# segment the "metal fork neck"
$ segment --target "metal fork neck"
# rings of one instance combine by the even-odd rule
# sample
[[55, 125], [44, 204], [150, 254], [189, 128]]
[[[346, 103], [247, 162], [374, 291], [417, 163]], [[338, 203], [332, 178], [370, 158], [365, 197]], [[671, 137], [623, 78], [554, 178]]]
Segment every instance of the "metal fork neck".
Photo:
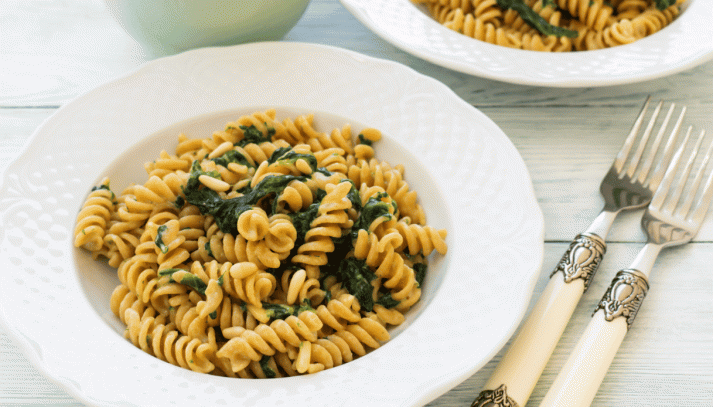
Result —
[[600, 213], [594, 220], [589, 227], [584, 233], [595, 234], [599, 236], [603, 239], [605, 239], [609, 232], [616, 217], [618, 212], [609, 210], [605, 208]]
[[656, 243], [648, 242], [639, 252], [633, 262], [631, 263], [630, 268], [638, 270], [648, 278], [650, 274], [658, 255], [664, 246]]

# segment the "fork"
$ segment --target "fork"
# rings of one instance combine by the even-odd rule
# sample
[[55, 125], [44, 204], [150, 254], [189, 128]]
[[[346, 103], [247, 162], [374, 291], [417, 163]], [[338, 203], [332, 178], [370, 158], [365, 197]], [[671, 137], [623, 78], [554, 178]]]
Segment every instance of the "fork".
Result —
[[658, 102], [644, 130], [640, 133], [650, 101], [650, 96], [645, 102], [627, 137], [610, 168], [601, 183], [600, 190], [605, 202], [603, 209], [585, 232], [576, 236], [552, 273], [546, 287], [500, 362], [476, 399], [472, 402], [471, 407], [491, 405], [524, 406], [529, 398], [576, 306], [589, 285], [606, 251], [605, 239], [616, 217], [621, 211], [640, 208], [649, 203], [664, 174], [675, 148], [675, 143], [686, 110], [684, 106], [664, 146], [661, 145], [675, 107], [672, 103], [650, 146], [646, 150], [664, 101]]
[[[692, 181], [690, 175], [706, 132], [702, 131], [682, 170], [678, 170], [692, 129], [689, 128], [685, 138], [642, 218], [641, 224], [647, 236], [647, 242], [629, 267], [618, 272], [596, 308], [591, 320], [571, 354], [542, 401], [539, 407], [577, 407], [590, 405], [618, 349], [631, 326], [649, 287], [649, 277], [656, 259], [663, 248], [686, 244], [698, 233], [713, 196], [713, 172], [709, 175], [705, 184], [701, 185], [713, 151], [713, 143], [709, 146]], [[671, 186], [678, 177], [676, 187]], [[688, 192], [682, 202], [684, 191]]]

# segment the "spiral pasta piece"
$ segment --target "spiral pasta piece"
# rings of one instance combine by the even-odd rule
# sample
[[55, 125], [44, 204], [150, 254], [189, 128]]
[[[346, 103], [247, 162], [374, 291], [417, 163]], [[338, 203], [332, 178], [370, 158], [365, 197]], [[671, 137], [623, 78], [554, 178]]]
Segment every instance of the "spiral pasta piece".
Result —
[[149, 176], [156, 176], [160, 178], [163, 178], [168, 175], [180, 171], [186, 172], [190, 170], [190, 162], [176, 155], [171, 155], [163, 149], [157, 159], [151, 162], [146, 163], [144, 167]]
[[282, 213], [289, 212], [296, 212], [306, 210], [314, 201], [314, 194], [312, 190], [305, 182], [299, 180], [295, 180], [290, 182], [277, 198], [276, 208], [278, 212]]
[[181, 335], [170, 325], [156, 324], [153, 317], [142, 318], [134, 309], [127, 309], [125, 317], [127, 324], [127, 336], [132, 343], [146, 352], [177, 366], [201, 373], [208, 373], [214, 370], [214, 366], [210, 361], [215, 351], [215, 345], [210, 343], [204, 343], [196, 339], [191, 339], [185, 335]]
[[327, 264], [327, 254], [333, 252], [335, 248], [332, 238], [340, 238], [343, 233], [343, 228], [349, 228], [353, 222], [349, 218], [347, 211], [352, 208], [352, 203], [347, 196], [352, 188], [352, 184], [347, 182], [327, 185], [326, 195], [322, 200], [318, 209], [318, 215], [310, 225], [310, 229], [305, 236], [305, 242], [297, 249], [297, 253], [292, 259], [293, 263], [316, 266], [321, 266]]
[[427, 257], [434, 249], [441, 254], [445, 254], [447, 250], [445, 242], [446, 230], [437, 230], [432, 227], [413, 224], [408, 224], [400, 220], [394, 227], [402, 236], [405, 241], [399, 249], [403, 249], [407, 247], [409, 254], [414, 255], [420, 253]]
[[401, 215], [409, 217], [412, 222], [420, 224], [425, 223], [425, 215], [422, 207], [417, 201], [418, 197], [416, 191], [411, 190], [409, 185], [404, 179], [404, 172], [403, 167], [393, 167], [383, 162], [379, 163], [375, 159], [368, 162], [364, 161], [351, 167], [349, 171], [349, 177], [355, 184], [360, 186], [364, 183], [367, 187], [376, 186], [381, 187], [397, 204]]
[[631, 23], [636, 34], [640, 38], [656, 33], [672, 22], [677, 17], [680, 12], [679, 6], [674, 5], [662, 10], [660, 10], [653, 6], [646, 9], [639, 15], [631, 19]]
[[[220, 348], [216, 354], [220, 358], [228, 358], [233, 372], [237, 372], [247, 367], [251, 361], [259, 361], [264, 356], [271, 356], [278, 352], [287, 353], [287, 345], [302, 348], [317, 340], [317, 332], [322, 326], [321, 322], [313, 312], [305, 311], [296, 316], [289, 316], [283, 320], [279, 319], [274, 321], [270, 325], [260, 324], [252, 330], [245, 330], [237, 327], [226, 333], [231, 339]], [[299, 366], [295, 369], [302, 374], [308, 369], [304, 367], [305, 362], [296, 362]]]
[[587, 50], [600, 49], [631, 43], [642, 37], [637, 36], [633, 24], [628, 20], [621, 20], [611, 25], [600, 31], [587, 31], [584, 37], [584, 42]]
[[114, 208], [114, 194], [109, 188], [109, 179], [104, 179], [99, 186], [93, 189], [85, 201], [78, 215], [74, 233], [75, 237], [74, 243], [76, 247], [83, 247], [88, 250], [93, 252], [97, 252], [101, 250], [104, 244], [104, 239]]
[[274, 294], [274, 298], [289, 305], [310, 303], [308, 304], [318, 304], [325, 298], [325, 291], [321, 289], [321, 285], [318, 279], [308, 276], [304, 269], [294, 270], [287, 270], [283, 271], [278, 282], [278, 287], [280, 291]]

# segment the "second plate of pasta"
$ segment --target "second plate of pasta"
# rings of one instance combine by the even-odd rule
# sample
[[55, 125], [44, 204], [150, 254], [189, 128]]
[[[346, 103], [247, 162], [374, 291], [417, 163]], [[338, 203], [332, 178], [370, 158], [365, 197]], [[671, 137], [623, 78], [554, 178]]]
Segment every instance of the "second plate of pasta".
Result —
[[[557, 87], [577, 87], [604, 86], [639, 82], [669, 75], [689, 69], [713, 58], [713, 42], [706, 40], [713, 36], [713, 4], [704, 0], [623, 2], [553, 1], [547, 6], [541, 1], [526, 1], [532, 12], [543, 19], [537, 22], [535, 17], [526, 20], [555, 27], [540, 27], [538, 32], [523, 20], [515, 9], [501, 9], [495, 0], [454, 1], [421, 0], [341, 0], [342, 4], [366, 26], [387, 41], [405, 51], [438, 65], [476, 76], [518, 84]], [[655, 4], [661, 2], [661, 11]]]

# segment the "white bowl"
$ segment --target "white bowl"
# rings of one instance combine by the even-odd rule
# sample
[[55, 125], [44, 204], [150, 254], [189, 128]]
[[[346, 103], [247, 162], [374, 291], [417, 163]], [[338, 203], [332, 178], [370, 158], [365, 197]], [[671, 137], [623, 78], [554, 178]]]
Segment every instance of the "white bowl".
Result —
[[[299, 43], [276, 42], [194, 50], [150, 62], [134, 73], [105, 84], [63, 106], [37, 130], [24, 153], [8, 167], [0, 182], [0, 268], [12, 271], [0, 274], [0, 321], [36, 367], [78, 399], [90, 405], [193, 406], [238, 405], [265, 406], [417, 406], [425, 404], [472, 375], [492, 358], [512, 335], [525, 312], [540, 270], [543, 252], [543, 220], [525, 164], [512, 143], [496, 124], [441, 83], [402, 65], [337, 48]], [[392, 331], [393, 339], [362, 358], [313, 375], [265, 380], [235, 379], [200, 374], [165, 363], [143, 352], [122, 337], [123, 327], [108, 307], [108, 295], [117, 283], [116, 273], [72, 246], [76, 214], [89, 190], [104, 175], [111, 175], [116, 190], [144, 175], [138, 165], [154, 156], [163, 145], [169, 152], [179, 130], [194, 138], [223, 125], [228, 117], [269, 106], [279, 108], [280, 115], [314, 111], [319, 128], [330, 128], [346, 119], [358, 128], [359, 123], [380, 129], [386, 137], [374, 147], [383, 160], [405, 163], [407, 181], [418, 191], [430, 225], [448, 229], [448, 253], [430, 267], [420, 304], [409, 312], [406, 323]], [[295, 81], [294, 66], [302, 67]]]
[[209, 46], [231, 45], [251, 42], [280, 40], [294, 27], [303, 14], [310, 0], [153, 0], [149, 1], [137, 0], [106, 0], [105, 2], [112, 15], [129, 35], [153, 53], [161, 55], [167, 55], [194, 48]]

